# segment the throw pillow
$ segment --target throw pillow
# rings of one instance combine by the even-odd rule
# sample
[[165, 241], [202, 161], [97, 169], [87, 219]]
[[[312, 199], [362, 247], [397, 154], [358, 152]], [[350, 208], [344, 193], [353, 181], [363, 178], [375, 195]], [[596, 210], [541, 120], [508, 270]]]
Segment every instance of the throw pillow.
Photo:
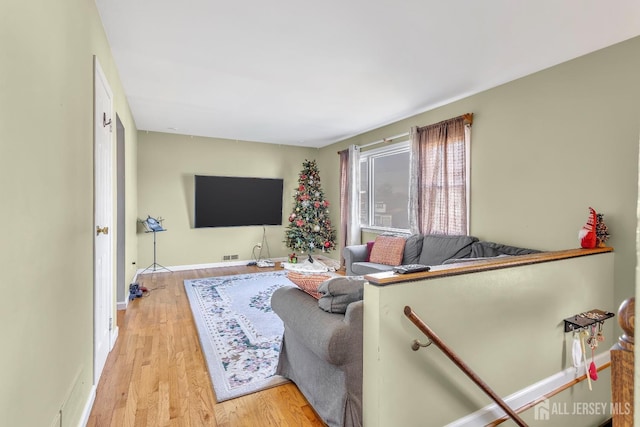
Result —
[[318, 300], [321, 296], [318, 292], [318, 288], [323, 282], [332, 277], [333, 276], [328, 275], [318, 274], [307, 274], [291, 271], [287, 272], [287, 278], [302, 290]]
[[394, 266], [402, 264], [404, 250], [406, 239], [402, 237], [384, 236], [381, 235], [376, 237], [370, 256], [370, 262], [375, 263]]
[[370, 262], [370, 257], [371, 253], [374, 243], [374, 241], [371, 241], [366, 243], [367, 249], [367, 255], [365, 260], [366, 262]]
[[318, 293], [320, 293], [321, 297], [318, 302], [319, 307], [323, 310], [332, 313], [345, 313], [348, 305], [356, 301], [362, 300], [363, 296], [365, 279], [361, 276], [340, 276], [329, 279], [322, 283], [318, 289]]
[[422, 249], [423, 243], [423, 236], [419, 234], [414, 234], [407, 238], [404, 249], [403, 256], [402, 264], [406, 265], [411, 264], [417, 264], [419, 260]]

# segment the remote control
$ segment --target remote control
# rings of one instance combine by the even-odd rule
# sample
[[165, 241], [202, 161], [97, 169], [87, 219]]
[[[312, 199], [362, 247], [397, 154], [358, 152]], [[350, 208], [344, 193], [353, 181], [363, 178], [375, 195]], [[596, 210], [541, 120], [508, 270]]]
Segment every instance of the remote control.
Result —
[[418, 272], [429, 271], [430, 267], [425, 265], [417, 264], [411, 264], [407, 265], [402, 265], [394, 267], [393, 270], [395, 273], [402, 274], [414, 273]]

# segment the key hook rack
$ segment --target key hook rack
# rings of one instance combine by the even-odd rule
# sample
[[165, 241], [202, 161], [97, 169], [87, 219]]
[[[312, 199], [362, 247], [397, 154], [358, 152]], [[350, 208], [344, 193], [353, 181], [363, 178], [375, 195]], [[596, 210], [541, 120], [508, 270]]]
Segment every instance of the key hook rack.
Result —
[[587, 328], [592, 325], [599, 323], [602, 323], [606, 320], [615, 316], [614, 313], [597, 309], [593, 309], [588, 311], [577, 314], [568, 318], [564, 319], [564, 329], [565, 333]]

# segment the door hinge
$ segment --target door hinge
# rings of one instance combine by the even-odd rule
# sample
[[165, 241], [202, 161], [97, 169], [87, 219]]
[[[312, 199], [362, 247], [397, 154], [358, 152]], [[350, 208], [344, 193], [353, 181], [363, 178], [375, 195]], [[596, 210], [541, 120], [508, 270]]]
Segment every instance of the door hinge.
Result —
[[111, 316], [109, 319], [109, 331], [112, 331], [113, 329], [113, 319]]

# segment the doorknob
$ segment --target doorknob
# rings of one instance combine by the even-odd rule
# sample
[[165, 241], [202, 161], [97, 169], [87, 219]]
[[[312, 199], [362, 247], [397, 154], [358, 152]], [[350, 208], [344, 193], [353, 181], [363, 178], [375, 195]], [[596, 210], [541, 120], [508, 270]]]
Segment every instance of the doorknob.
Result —
[[109, 227], [107, 226], [101, 228], [100, 226], [96, 226], [96, 235], [100, 235], [102, 233], [106, 235], [109, 231]]

